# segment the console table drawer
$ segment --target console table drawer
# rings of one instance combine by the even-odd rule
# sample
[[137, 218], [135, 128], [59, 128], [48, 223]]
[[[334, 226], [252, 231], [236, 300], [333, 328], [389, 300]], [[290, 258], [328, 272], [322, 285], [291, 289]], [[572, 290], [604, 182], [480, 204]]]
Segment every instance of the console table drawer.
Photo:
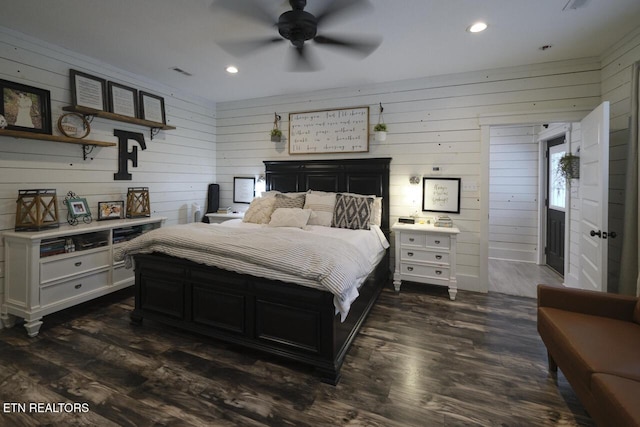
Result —
[[442, 265], [449, 265], [449, 254], [445, 252], [441, 253], [422, 250], [418, 250], [407, 248], [401, 248], [401, 259], [409, 261], [417, 261], [437, 264]]
[[40, 292], [40, 304], [44, 306], [78, 296], [98, 289], [108, 285], [108, 272], [104, 271], [96, 274], [81, 277], [56, 284], [41, 287]]
[[52, 261], [41, 262], [40, 269], [40, 282], [45, 283], [100, 268], [106, 268], [110, 266], [111, 262], [108, 247], [103, 250], [87, 254], [79, 254], [76, 252], [74, 256]]

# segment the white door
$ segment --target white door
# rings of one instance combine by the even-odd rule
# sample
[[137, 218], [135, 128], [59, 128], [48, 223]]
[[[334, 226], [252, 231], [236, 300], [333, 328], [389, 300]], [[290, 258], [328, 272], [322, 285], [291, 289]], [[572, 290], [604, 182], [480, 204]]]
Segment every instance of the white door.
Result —
[[579, 284], [581, 288], [607, 292], [607, 244], [608, 196], [609, 132], [609, 102], [604, 102], [581, 121], [581, 130], [582, 140], [580, 154], [580, 211], [581, 215], [580, 238], [580, 273]]

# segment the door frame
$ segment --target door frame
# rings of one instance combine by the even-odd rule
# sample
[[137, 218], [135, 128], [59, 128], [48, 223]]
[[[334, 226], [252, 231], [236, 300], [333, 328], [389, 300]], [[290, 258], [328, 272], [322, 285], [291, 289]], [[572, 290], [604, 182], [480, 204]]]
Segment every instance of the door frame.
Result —
[[489, 252], [489, 189], [490, 167], [489, 163], [490, 157], [490, 127], [495, 126], [522, 125], [542, 125], [548, 123], [568, 123], [579, 122], [598, 105], [578, 110], [523, 111], [518, 113], [510, 112], [481, 115], [479, 117], [481, 146], [480, 147], [480, 207], [479, 256], [479, 272], [478, 283], [474, 286], [467, 289], [480, 292], [488, 292], [489, 284], [488, 274]]

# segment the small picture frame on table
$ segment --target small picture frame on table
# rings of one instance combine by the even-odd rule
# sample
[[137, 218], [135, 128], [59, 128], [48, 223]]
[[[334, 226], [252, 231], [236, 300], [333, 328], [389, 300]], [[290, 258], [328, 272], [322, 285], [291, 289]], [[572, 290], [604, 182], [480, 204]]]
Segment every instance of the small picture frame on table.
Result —
[[98, 202], [98, 221], [105, 220], [123, 219], [125, 211], [124, 206], [124, 201], [107, 201], [103, 202]]
[[461, 178], [437, 178], [423, 177], [422, 211], [432, 212], [455, 213], [460, 213], [460, 188]]
[[86, 198], [76, 198], [74, 199], [67, 199], [66, 202], [69, 212], [70, 216], [75, 219], [87, 217], [91, 217], [91, 213]]
[[158, 123], [166, 124], [166, 118], [164, 100], [162, 97], [142, 91], [139, 91], [140, 119]]
[[6, 129], [33, 133], [52, 134], [50, 92], [46, 90], [13, 82], [4, 80], [0, 80], [0, 92], [2, 92], [2, 103], [0, 103], [0, 115], [4, 116], [7, 122]]
[[70, 71], [72, 105], [90, 108], [96, 110], [107, 111], [107, 84], [105, 79], [72, 69]]
[[110, 112], [124, 116], [135, 118], [138, 118], [138, 91], [136, 89], [110, 81], [108, 83], [108, 106]]

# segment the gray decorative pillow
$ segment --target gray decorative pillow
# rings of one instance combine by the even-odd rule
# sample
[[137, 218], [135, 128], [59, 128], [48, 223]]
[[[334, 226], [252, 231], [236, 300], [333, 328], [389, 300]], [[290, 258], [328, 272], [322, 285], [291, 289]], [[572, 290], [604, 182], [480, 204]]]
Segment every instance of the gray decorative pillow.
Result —
[[374, 201], [374, 197], [357, 197], [338, 193], [336, 196], [336, 202], [331, 226], [335, 228], [358, 229], [362, 229], [366, 230], [370, 229], [370, 223], [372, 207]]
[[274, 210], [280, 208], [298, 208], [303, 209], [305, 202], [305, 193], [294, 196], [288, 196], [285, 194], [275, 194], [275, 201]]

